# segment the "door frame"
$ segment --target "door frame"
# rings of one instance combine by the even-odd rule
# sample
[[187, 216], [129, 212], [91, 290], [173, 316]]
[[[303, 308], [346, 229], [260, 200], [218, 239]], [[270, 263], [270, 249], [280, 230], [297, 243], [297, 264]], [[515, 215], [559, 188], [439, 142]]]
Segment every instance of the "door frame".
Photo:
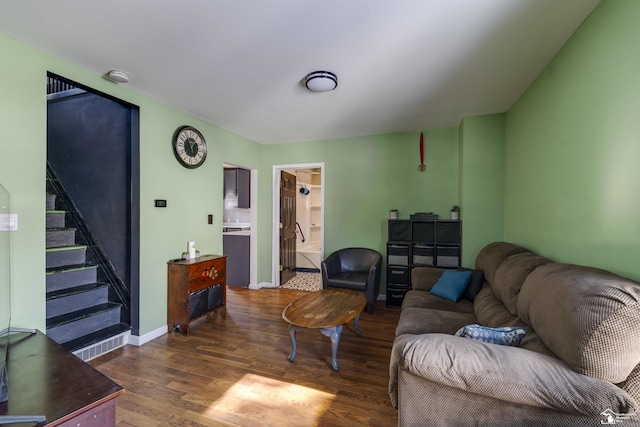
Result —
[[271, 287], [278, 288], [280, 281], [280, 273], [279, 269], [280, 261], [280, 240], [279, 236], [280, 232], [279, 224], [280, 214], [280, 172], [284, 170], [293, 170], [302, 169], [319, 168], [321, 172], [321, 211], [320, 258], [324, 260], [324, 246], [325, 224], [324, 218], [325, 208], [325, 166], [324, 162], [319, 162], [315, 163], [305, 163], [293, 164], [273, 165], [272, 174], [272, 276]]
[[259, 289], [257, 278], [258, 278], [258, 265], [257, 261], [258, 257], [258, 170], [237, 164], [225, 161], [222, 168], [223, 172], [225, 167], [233, 167], [245, 169], [250, 171], [250, 222], [251, 226], [250, 231], [250, 258], [249, 262], [250, 268], [250, 279], [248, 287], [251, 289]]

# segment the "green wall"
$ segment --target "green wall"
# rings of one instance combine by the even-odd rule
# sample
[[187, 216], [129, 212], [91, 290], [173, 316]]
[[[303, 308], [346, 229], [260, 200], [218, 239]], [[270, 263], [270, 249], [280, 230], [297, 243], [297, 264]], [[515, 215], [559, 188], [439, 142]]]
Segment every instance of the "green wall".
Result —
[[640, 226], [640, 194], [636, 188], [640, 179], [640, 77], [640, 57], [637, 46], [640, 35], [640, 2], [633, 0], [603, 0], [507, 115], [506, 134], [505, 205], [505, 237], [554, 260], [597, 266], [640, 281]]
[[453, 128], [424, 131], [426, 172], [419, 172], [419, 132], [414, 132], [330, 140], [268, 145], [263, 149], [264, 165], [260, 178], [262, 195], [260, 216], [261, 238], [260, 252], [270, 255], [262, 257], [261, 274], [264, 281], [271, 280], [272, 174], [273, 165], [313, 163], [325, 162], [325, 231], [325, 256], [342, 247], [359, 246], [373, 248], [386, 255], [387, 223], [390, 209], [398, 209], [400, 218], [409, 218], [410, 213], [431, 211], [447, 219], [452, 205], [458, 204], [458, 130]]
[[[46, 150], [46, 106], [45, 89], [47, 70], [140, 107], [140, 234], [140, 318], [140, 335], [156, 330], [166, 323], [166, 261], [180, 255], [189, 240], [195, 240], [201, 253], [222, 253], [221, 225], [222, 213], [223, 162], [231, 162], [255, 169], [259, 169], [262, 146], [131, 90], [125, 86], [115, 84], [95, 74], [0, 34], [0, 51], [3, 58], [0, 69], [0, 181], [11, 194], [13, 212], [19, 214], [19, 230], [11, 234], [12, 254], [12, 313], [14, 325], [45, 330], [45, 184]], [[174, 130], [184, 124], [193, 125], [202, 132], [208, 143], [208, 155], [204, 166], [194, 170], [182, 168], [174, 158], [170, 143]], [[158, 198], [167, 199], [168, 208], [155, 208], [153, 201]], [[214, 214], [214, 225], [207, 225], [207, 214]]]
[[468, 267], [473, 267], [478, 253], [486, 244], [496, 241], [501, 241], [504, 237], [504, 144], [505, 114], [497, 114], [465, 118], [460, 128], [460, 196], [461, 218], [463, 222], [463, 242], [462, 265]]

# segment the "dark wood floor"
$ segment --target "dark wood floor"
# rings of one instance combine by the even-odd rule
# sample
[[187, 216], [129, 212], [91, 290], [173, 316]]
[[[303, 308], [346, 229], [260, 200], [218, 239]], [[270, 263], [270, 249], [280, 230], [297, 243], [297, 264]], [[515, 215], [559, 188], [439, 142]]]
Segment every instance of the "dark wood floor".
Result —
[[285, 323], [281, 316], [283, 307], [305, 292], [285, 289], [249, 290], [245, 288], [228, 287], [227, 318], [215, 313], [193, 322], [189, 338], [173, 332], [139, 347], [125, 346], [89, 363], [125, 388], [125, 393], [117, 399], [117, 421], [120, 426], [397, 426], [397, 411], [391, 407], [387, 393], [389, 355], [400, 310], [386, 308], [383, 301], [377, 301], [372, 315], [363, 312], [360, 321], [361, 337], [355, 336], [352, 322], [343, 329], [338, 353], [339, 373], [331, 369], [330, 340], [315, 330], [304, 330], [297, 333], [298, 349], [294, 363], [286, 361], [292, 347]]

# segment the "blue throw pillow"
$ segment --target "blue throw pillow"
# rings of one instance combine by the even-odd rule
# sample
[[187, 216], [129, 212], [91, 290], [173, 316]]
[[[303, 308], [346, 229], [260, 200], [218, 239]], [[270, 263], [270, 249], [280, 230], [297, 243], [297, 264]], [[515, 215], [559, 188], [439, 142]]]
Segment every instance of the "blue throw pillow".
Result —
[[469, 284], [471, 277], [471, 271], [445, 270], [441, 276], [429, 292], [432, 294], [451, 301], [456, 302], [460, 299], [463, 293]]
[[523, 327], [507, 327], [491, 328], [475, 324], [467, 325], [459, 329], [455, 334], [457, 336], [464, 337], [488, 343], [512, 346], [519, 346], [521, 341], [527, 333], [527, 328]]

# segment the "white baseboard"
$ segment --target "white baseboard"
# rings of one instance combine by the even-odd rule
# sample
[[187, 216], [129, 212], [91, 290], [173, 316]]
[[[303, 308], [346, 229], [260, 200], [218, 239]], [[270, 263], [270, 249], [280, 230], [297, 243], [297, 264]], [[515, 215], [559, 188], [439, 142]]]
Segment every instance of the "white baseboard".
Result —
[[277, 288], [272, 283], [268, 282], [261, 282], [257, 284], [250, 284], [248, 287], [249, 289], [256, 290], [263, 288]]
[[128, 344], [136, 346], [140, 346], [167, 333], [167, 326], [163, 325], [155, 330], [141, 336], [130, 335], [128, 339]]

